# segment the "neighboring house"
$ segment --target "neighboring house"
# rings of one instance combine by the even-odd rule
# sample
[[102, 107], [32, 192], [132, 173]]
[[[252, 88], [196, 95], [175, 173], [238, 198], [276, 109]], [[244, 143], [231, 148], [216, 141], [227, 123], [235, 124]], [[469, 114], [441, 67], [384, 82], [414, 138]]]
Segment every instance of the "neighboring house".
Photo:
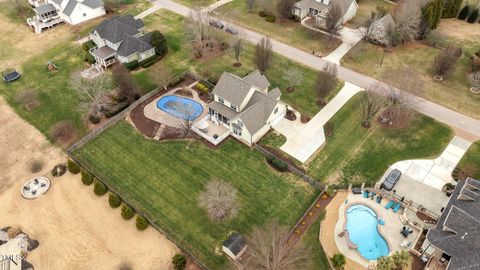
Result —
[[[251, 146], [255, 143], [269, 131], [271, 127], [284, 117], [286, 113], [286, 104], [280, 101], [281, 93], [278, 88], [269, 91], [270, 84], [266, 77], [257, 70], [242, 78], [232, 74], [224, 72], [212, 92], [213, 96], [213, 101], [208, 104], [208, 115], [206, 120], [222, 126], [227, 129], [222, 135], [231, 135], [248, 145]], [[205, 127], [203, 131], [201, 126], [208, 126], [205, 121], [201, 121], [199, 129], [194, 127], [194, 131], [214, 144], [218, 144], [219, 141], [210, 139]]]
[[368, 36], [370, 40], [376, 43], [387, 45], [388, 41], [388, 37], [387, 37], [389, 29], [391, 29], [395, 26], [395, 22], [391, 14], [388, 14], [373, 22], [370, 27], [367, 31], [369, 31]]
[[449, 201], [435, 227], [429, 230], [422, 246], [423, 253], [422, 255], [430, 259], [427, 267], [433, 270], [435, 266], [439, 264], [448, 269], [472, 269], [480, 269], [480, 181], [469, 178], [466, 180], [460, 180], [457, 184], [453, 193]]
[[104, 21], [90, 32], [89, 38], [97, 45], [89, 51], [95, 59], [97, 63], [106, 68], [117, 61], [124, 63], [128, 63], [136, 60], [141, 61], [149, 58], [155, 55], [155, 49], [151, 44], [151, 33], [144, 34], [144, 22], [140, 19], [136, 19], [131, 15], [111, 18]]
[[35, 33], [41, 33], [43, 29], [50, 28], [58, 24], [65, 22], [74, 25], [102, 16], [106, 14], [103, 0], [47, 0], [43, 1], [33, 0], [29, 0], [29, 2], [32, 6], [36, 16], [27, 19], [28, 25], [34, 29]]
[[302, 0], [294, 4], [292, 14], [296, 16], [302, 20], [307, 17], [311, 17], [315, 19], [315, 24], [321, 27], [325, 27], [325, 24], [329, 8], [335, 3], [340, 7], [342, 15], [342, 19], [340, 23], [343, 24], [349, 21], [355, 16], [358, 6], [355, 0]]
[[237, 233], [232, 233], [227, 240], [224, 241], [222, 247], [223, 252], [225, 252], [228, 256], [234, 260], [236, 260], [241, 257], [244, 252], [246, 251], [247, 245], [246, 241], [243, 236]]

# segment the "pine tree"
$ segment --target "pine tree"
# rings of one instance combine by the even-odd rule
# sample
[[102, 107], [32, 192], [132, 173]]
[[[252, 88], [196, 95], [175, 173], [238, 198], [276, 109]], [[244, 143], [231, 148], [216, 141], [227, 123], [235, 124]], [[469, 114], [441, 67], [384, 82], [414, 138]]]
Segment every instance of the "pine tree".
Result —
[[468, 6], [464, 6], [464, 7], [460, 12], [458, 16], [458, 19], [463, 20], [464, 20], [468, 17], [469, 13], [469, 6], [467, 5]]

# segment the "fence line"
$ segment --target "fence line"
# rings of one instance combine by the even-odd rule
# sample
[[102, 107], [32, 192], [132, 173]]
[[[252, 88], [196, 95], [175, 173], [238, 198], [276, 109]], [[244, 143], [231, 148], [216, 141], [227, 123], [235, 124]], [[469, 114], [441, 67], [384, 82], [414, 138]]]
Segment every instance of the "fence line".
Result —
[[255, 148], [268, 157], [274, 157], [280, 160], [285, 163], [290, 171], [295, 174], [302, 178], [304, 181], [311, 185], [320, 189], [324, 189], [325, 185], [314, 179], [309, 176], [294, 166], [290, 164], [283, 161], [282, 158], [277, 156], [277, 154], [265, 148], [258, 144], [254, 144], [254, 148]]
[[130, 203], [122, 196], [120, 192], [119, 192], [109, 184], [102, 180], [104, 177], [97, 174], [86, 168], [92, 168], [92, 166], [87, 166], [91, 164], [86, 164], [77, 159], [71, 152], [67, 152], [68, 156], [81, 167], [83, 171], [90, 173], [96, 180], [104, 184], [108, 189], [108, 191], [115, 194], [121, 198], [123, 204], [125, 204], [134, 210], [136, 214], [141, 216], [145, 218], [151, 226], [159, 232], [169, 240], [179, 247], [181, 251], [191, 257], [202, 269], [207, 270], [208, 268], [203, 264], [202, 264], [200, 260], [191, 253], [187, 249], [164, 230], [157, 225], [150, 217], [142, 211], [139, 210]]

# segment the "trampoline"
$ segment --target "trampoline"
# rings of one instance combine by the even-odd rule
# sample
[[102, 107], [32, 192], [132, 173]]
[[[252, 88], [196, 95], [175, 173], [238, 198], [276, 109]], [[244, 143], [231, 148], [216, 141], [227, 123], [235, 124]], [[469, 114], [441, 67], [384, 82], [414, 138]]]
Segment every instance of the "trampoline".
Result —
[[15, 70], [11, 71], [5, 72], [2, 72], [3, 81], [4, 80], [6, 82], [12, 82], [18, 79], [21, 75], [20, 73]]

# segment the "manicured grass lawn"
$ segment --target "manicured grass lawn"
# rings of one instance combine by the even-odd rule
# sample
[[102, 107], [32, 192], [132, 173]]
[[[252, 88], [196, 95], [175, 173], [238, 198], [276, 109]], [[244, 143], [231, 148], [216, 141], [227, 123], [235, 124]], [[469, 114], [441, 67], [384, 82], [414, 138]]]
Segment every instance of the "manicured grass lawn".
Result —
[[454, 71], [449, 77], [440, 82], [433, 80], [431, 73], [431, 68], [434, 57], [439, 53], [439, 50], [428, 46], [419, 44], [395, 47], [391, 52], [385, 54], [382, 68], [376, 68], [376, 64], [380, 63], [383, 52], [381, 47], [368, 44], [366, 44], [364, 52], [360, 51], [363, 45], [359, 42], [342, 60], [342, 64], [347, 67], [367, 75], [380, 79], [384, 78], [396, 69], [401, 68], [406, 68], [417, 71], [424, 80], [424, 91], [420, 94], [427, 99], [441, 105], [476, 118], [480, 118], [480, 96], [469, 92], [470, 85], [467, 77], [467, 73], [470, 69], [471, 62], [468, 55], [473, 49], [469, 44], [467, 54], [463, 54]]
[[[279, 22], [277, 17], [277, 22], [275, 23], [266, 22], [264, 17], [260, 17], [257, 13], [261, 10], [258, 8], [251, 13], [249, 13], [244, 0], [235, 0], [213, 11], [218, 15], [219, 18], [232, 22], [248, 29], [262, 33], [271, 37], [277, 40], [306, 51], [310, 53], [313, 51], [320, 52], [325, 56], [337, 48], [341, 43], [339, 40], [335, 39], [332, 44], [329, 44], [327, 35], [319, 34], [315, 37], [310, 34], [308, 29], [304, 27], [298, 22], [289, 21]], [[275, 5], [273, 5], [269, 8], [276, 9]]]
[[195, 8], [199, 8], [206, 7], [216, 2], [215, 0], [173, 0], [173, 1], [188, 7]]
[[458, 165], [459, 168], [472, 175], [472, 177], [476, 179], [480, 179], [480, 141], [478, 141], [471, 145], [471, 146], [461, 160]]
[[309, 269], [312, 270], [316, 270], [320, 269], [325, 270], [330, 269], [330, 266], [328, 262], [328, 259], [319, 241], [320, 223], [323, 218], [320, 216], [310, 227], [303, 237], [301, 241], [302, 241], [304, 245], [310, 248], [312, 252], [312, 263]]
[[260, 141], [259, 144], [261, 145], [268, 146], [274, 148], [278, 148], [283, 145], [286, 141], [286, 137], [283, 135], [273, 130], [272, 130], [264, 136]]
[[[166, 141], [161, 143], [146, 139], [125, 122], [120, 122], [74, 153], [77, 158], [137, 209], [143, 212], [172, 237], [196, 256], [211, 269], [226, 269], [226, 257], [215, 252], [215, 248], [220, 248], [222, 239], [231, 231], [238, 231], [243, 234], [248, 234], [252, 226], [262, 224], [271, 219], [292, 226], [308, 207], [318, 192], [312, 190], [291, 174], [279, 174], [267, 165], [263, 156], [257, 151], [249, 148], [233, 140], [228, 140], [215, 151], [198, 142], [193, 142], [190, 149], [186, 149], [187, 143], [180, 141]], [[205, 212], [197, 206], [198, 196], [208, 181], [215, 177], [230, 182], [238, 191], [240, 208], [236, 218], [222, 222], [211, 222]]]
[[361, 111], [360, 101], [362, 93], [353, 97], [330, 121], [334, 126], [334, 137], [327, 137], [326, 143], [313, 161], [309, 164], [308, 171], [309, 175], [321, 181], [335, 182], [339, 181], [343, 182], [372, 183], [377, 181], [391, 164], [401, 160], [417, 158], [431, 158], [441, 153], [449, 142], [453, 135], [452, 131], [446, 126], [428, 117], [416, 114], [407, 128], [395, 129], [384, 128], [373, 122], [370, 129], [362, 128], [360, 119]]
[[[136, 76], [138, 84], [148, 91], [152, 90], [158, 85], [156, 77], [163, 66], [167, 66], [175, 74], [179, 74], [187, 70], [192, 71], [202, 76], [216, 78], [218, 79], [224, 71], [230, 72], [240, 76], [243, 76], [255, 69], [253, 61], [254, 47], [251, 43], [246, 43], [244, 51], [240, 59], [242, 66], [238, 68], [233, 67], [234, 59], [231, 49], [224, 52], [214, 58], [207, 60], [201, 60], [194, 59], [192, 52], [191, 38], [184, 31], [185, 18], [172, 12], [165, 10], [161, 10], [146, 18], [147, 29], [152, 30], [160, 30], [165, 36], [168, 42], [169, 52], [165, 59], [143, 71], [137, 72]], [[275, 53], [271, 68], [267, 72], [267, 76], [272, 84], [271, 89], [275, 87], [279, 87], [283, 94], [282, 99], [302, 113], [312, 117], [321, 109], [317, 102], [317, 96], [314, 89], [317, 74], [316, 71], [292, 61]], [[287, 81], [283, 78], [286, 70], [292, 68], [297, 68], [303, 75], [303, 83], [296, 87], [296, 91], [292, 93], [288, 93], [284, 90], [289, 86]], [[231, 37], [219, 32], [215, 34], [217, 39], [228, 42]], [[327, 100], [332, 99], [340, 89], [343, 82], [341, 82], [335, 91], [331, 94]]]
[[363, 26], [364, 22], [371, 17], [372, 12], [376, 12], [377, 10], [377, 6], [381, 6], [391, 10], [393, 10], [394, 5], [385, 1], [381, 0], [360, 0], [362, 1], [358, 1], [358, 8], [356, 14], [353, 19], [349, 22], [348, 21], [348, 26], [355, 29], [360, 27]]

